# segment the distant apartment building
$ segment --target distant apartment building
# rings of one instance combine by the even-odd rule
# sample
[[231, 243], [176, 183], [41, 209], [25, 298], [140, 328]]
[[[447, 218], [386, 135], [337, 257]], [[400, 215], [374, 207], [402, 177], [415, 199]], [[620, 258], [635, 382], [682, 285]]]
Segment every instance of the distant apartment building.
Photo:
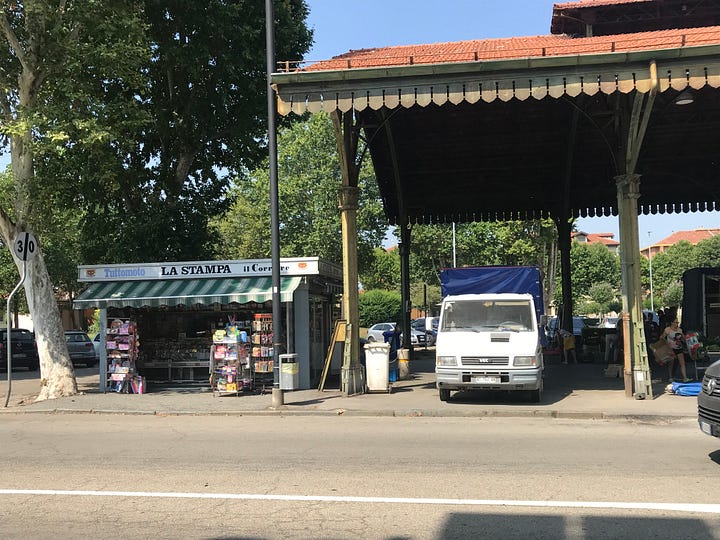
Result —
[[614, 234], [609, 232], [605, 233], [588, 233], [581, 231], [571, 233], [571, 239], [579, 243], [585, 243], [590, 244], [599, 243], [605, 245], [612, 253], [617, 254], [619, 249], [620, 243], [614, 239]]
[[694, 230], [684, 231], [676, 231], [666, 238], [646, 247], [641, 249], [641, 254], [646, 258], [653, 257], [657, 254], [663, 252], [671, 246], [681, 241], [686, 241], [693, 245], [697, 245], [701, 241], [711, 238], [716, 235], [720, 234], [720, 228], [699, 228]]

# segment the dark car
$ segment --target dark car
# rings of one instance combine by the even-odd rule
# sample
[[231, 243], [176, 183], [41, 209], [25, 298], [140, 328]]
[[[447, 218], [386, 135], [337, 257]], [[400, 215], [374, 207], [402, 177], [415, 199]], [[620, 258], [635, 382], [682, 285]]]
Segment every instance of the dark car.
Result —
[[93, 367], [98, 364], [98, 359], [96, 355], [95, 348], [92, 341], [86, 333], [82, 331], [73, 330], [71, 331], [65, 331], [65, 337], [67, 344], [69, 354], [73, 365], [79, 364], [83, 364], [89, 367]]
[[702, 431], [707, 434], [716, 437], [720, 437], [720, 361], [716, 361], [706, 369], [702, 382], [702, 388], [698, 396], [698, 416], [699, 426]]
[[[39, 369], [39, 357], [36, 343], [34, 333], [26, 329], [13, 328], [11, 331], [11, 344], [12, 366], [14, 368], [21, 367], [26, 368], [30, 371], [35, 371]], [[7, 330], [4, 328], [0, 330], [0, 368], [7, 371]]]
[[415, 330], [425, 333], [427, 337], [426, 339], [427, 345], [431, 346], [434, 345], [436, 340], [438, 327], [439, 317], [432, 317], [432, 330], [427, 330], [427, 322], [425, 317], [414, 319], [411, 323], [411, 327]]
[[[575, 337], [576, 348], [580, 348], [583, 342], [582, 329], [588, 326], [583, 318], [579, 316], [573, 316], [573, 334]], [[558, 322], [558, 317], [552, 317], [548, 324], [547, 332], [548, 342], [553, 343], [556, 338]]]

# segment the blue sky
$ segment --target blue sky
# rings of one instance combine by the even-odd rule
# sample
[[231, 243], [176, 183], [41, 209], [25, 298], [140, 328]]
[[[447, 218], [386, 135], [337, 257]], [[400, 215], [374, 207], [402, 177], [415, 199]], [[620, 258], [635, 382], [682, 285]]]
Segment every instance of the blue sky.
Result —
[[[346, 0], [307, 0], [310, 10], [308, 25], [314, 30], [315, 44], [305, 59], [311, 61], [324, 60], [353, 49], [505, 37], [549, 35], [553, 0], [364, 0], [357, 2]], [[661, 240], [675, 231], [706, 227], [720, 228], [720, 212], [697, 212], [699, 213], [640, 216], [638, 221], [640, 246], [644, 247]], [[619, 241], [618, 219], [614, 217], [578, 219], [577, 228], [586, 232], [612, 232]]]

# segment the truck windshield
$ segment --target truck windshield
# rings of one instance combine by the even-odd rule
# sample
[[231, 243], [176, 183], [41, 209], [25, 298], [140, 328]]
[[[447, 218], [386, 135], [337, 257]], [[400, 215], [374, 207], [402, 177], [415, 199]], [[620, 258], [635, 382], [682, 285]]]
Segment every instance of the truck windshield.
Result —
[[512, 331], [517, 332], [533, 330], [533, 314], [531, 303], [525, 300], [463, 300], [449, 302], [445, 304], [442, 323], [442, 331], [475, 331], [480, 332], [490, 330]]

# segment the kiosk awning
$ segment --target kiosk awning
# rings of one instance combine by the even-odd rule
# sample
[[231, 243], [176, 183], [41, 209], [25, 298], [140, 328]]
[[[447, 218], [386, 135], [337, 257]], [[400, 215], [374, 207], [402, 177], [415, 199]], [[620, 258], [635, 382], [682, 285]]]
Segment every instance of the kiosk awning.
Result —
[[[76, 298], [73, 304], [75, 308], [133, 307], [184, 306], [255, 302], [260, 303], [272, 300], [272, 277], [245, 277], [243, 278], [193, 279], [117, 281], [93, 283]], [[291, 277], [281, 277], [281, 291], [280, 298], [282, 302], [292, 301], [294, 292], [302, 281], [301, 275]]]

